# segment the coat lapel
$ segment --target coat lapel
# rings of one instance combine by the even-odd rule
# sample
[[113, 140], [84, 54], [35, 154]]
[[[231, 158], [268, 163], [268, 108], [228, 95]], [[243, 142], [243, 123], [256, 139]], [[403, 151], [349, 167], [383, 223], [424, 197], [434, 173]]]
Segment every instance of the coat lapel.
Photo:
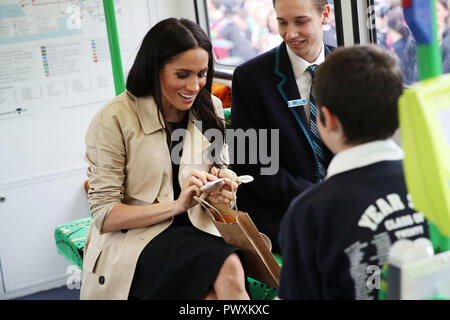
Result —
[[[185, 135], [183, 141], [183, 150], [180, 162], [178, 177], [180, 186], [192, 169], [207, 171], [212, 163], [207, 161], [207, 149], [210, 145], [210, 143], [206, 137], [202, 134], [201, 125], [201, 121], [198, 121], [190, 109], [188, 123]], [[134, 98], [136, 105], [139, 120], [145, 134], [152, 134], [164, 128], [164, 123], [161, 124], [158, 117], [163, 117], [158, 110], [153, 97], [149, 96], [145, 97]], [[162, 159], [171, 159], [170, 152], [166, 157], [162, 157]], [[165, 138], [161, 143], [166, 144]], [[171, 174], [169, 176], [170, 181], [172, 181]], [[162, 168], [165, 164], [164, 162], [161, 164]], [[128, 94], [132, 96], [130, 92]], [[167, 169], [171, 172], [171, 169]]]
[[[150, 134], [154, 132], [164, 128], [164, 122], [162, 121], [162, 116], [159, 111], [153, 96], [138, 97], [134, 97], [129, 91], [125, 92], [135, 101], [136, 108], [139, 120], [145, 134]], [[160, 123], [159, 118], [161, 118], [161, 122]]]
[[[207, 148], [211, 145], [207, 138], [203, 134], [200, 127], [202, 122], [197, 120], [192, 111], [189, 111], [189, 119], [183, 146], [183, 151], [180, 163], [179, 174], [179, 177], [180, 186], [184, 180], [193, 168], [200, 170], [208, 171], [212, 161], [207, 160]], [[189, 172], [186, 171], [185, 168], [189, 168]]]

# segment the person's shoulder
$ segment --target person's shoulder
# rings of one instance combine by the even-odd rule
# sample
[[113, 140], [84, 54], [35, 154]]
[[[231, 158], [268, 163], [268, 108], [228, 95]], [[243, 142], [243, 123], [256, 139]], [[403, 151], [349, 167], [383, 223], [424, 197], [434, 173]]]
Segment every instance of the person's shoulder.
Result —
[[104, 105], [98, 112], [96, 116], [94, 117], [93, 122], [101, 123], [106, 124], [113, 122], [117, 122], [123, 124], [130, 122], [135, 122], [138, 116], [137, 115], [135, 104], [136, 104], [136, 99], [130, 92], [124, 92], [117, 96]]
[[221, 107], [222, 107], [222, 102], [219, 98], [212, 94], [211, 93], [211, 98], [213, 103], [216, 108]]
[[403, 162], [400, 158], [399, 160], [384, 160], [380, 161], [364, 166], [360, 167], [338, 174], [334, 176], [329, 180], [334, 180], [339, 181], [342, 183], [348, 183], [348, 185], [360, 185], [354, 182], [356, 178], [363, 178], [361, 177], [369, 178], [375, 181], [382, 181], [388, 177], [392, 179], [396, 176], [403, 177]]
[[223, 117], [223, 106], [222, 102], [219, 98], [212, 94], [211, 95], [211, 99], [213, 103], [214, 108], [217, 114], [221, 117]]
[[327, 194], [328, 184], [324, 182], [320, 184], [316, 184], [310, 187], [306, 190], [295, 197], [290, 203], [288, 211], [293, 211], [297, 212], [304, 211], [306, 212], [311, 210], [324, 201], [323, 194]]
[[130, 93], [126, 91], [118, 95], [114, 98], [106, 103], [99, 111], [101, 113], [114, 113], [123, 109], [130, 109], [135, 99], [133, 95]]

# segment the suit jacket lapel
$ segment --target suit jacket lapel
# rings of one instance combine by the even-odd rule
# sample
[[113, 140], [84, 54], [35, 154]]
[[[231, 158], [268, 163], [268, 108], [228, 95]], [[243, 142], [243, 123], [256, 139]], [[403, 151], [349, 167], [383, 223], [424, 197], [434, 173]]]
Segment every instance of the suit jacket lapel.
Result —
[[[288, 108], [288, 101], [302, 99], [297, 85], [292, 67], [287, 51], [284, 41], [280, 46], [276, 48], [275, 57], [275, 66], [274, 73], [281, 79], [277, 85], [277, 90], [283, 98], [286, 108]], [[297, 107], [295, 110], [301, 121], [306, 125], [307, 121], [306, 115], [304, 109], [301, 107]]]
[[326, 59], [328, 55], [330, 55], [335, 48], [327, 45], [326, 44], [324, 45], [325, 51], [325, 57]]

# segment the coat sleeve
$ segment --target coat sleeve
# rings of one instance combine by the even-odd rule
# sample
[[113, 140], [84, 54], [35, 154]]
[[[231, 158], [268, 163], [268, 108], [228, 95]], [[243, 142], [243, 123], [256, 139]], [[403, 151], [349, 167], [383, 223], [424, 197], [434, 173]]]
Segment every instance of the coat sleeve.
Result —
[[103, 223], [113, 208], [117, 203], [121, 203], [124, 197], [125, 163], [126, 153], [124, 139], [118, 117], [111, 111], [111, 107], [102, 110], [92, 121], [86, 135], [86, 151], [85, 158], [89, 166], [87, 170], [87, 174], [89, 178], [89, 187], [88, 198], [94, 225], [101, 231]]
[[[247, 157], [251, 152], [255, 152], [255, 146], [250, 146], [247, 140], [244, 148], [238, 145], [234, 146], [233, 159], [233, 168], [238, 175], [252, 175], [255, 179], [255, 181], [245, 186], [251, 193], [273, 203], [279, 207], [284, 208], [291, 202], [294, 197], [313, 185], [311, 182], [301, 177], [294, 176], [283, 167], [280, 159], [280, 153], [276, 146], [271, 146], [267, 153], [274, 161], [278, 160], [278, 170], [276, 173], [263, 175], [261, 170], [268, 166], [261, 163], [259, 156], [256, 164], [251, 164], [248, 160], [243, 164], [239, 157], [239, 153], [244, 153]], [[241, 66], [234, 70], [232, 93], [232, 126], [235, 131], [234, 134], [238, 134], [237, 130], [241, 129], [245, 132], [250, 129], [255, 129], [257, 133], [259, 129], [269, 129], [268, 138], [270, 141], [270, 120], [264, 111], [264, 107], [265, 102], [261, 100], [261, 94], [257, 92], [254, 83], [253, 76], [250, 76]], [[277, 106], [267, 106], [274, 109]]]

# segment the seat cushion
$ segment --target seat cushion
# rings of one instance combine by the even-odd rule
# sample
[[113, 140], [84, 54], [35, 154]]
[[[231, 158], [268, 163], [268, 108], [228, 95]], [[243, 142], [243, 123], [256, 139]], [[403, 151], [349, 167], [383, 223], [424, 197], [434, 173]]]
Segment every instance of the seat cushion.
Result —
[[88, 232], [91, 221], [91, 217], [90, 217], [66, 223], [57, 227], [55, 230], [55, 239], [58, 253], [65, 257], [67, 259], [74, 265], [75, 265], [82, 269], [83, 261], [83, 255], [85, 242]]

